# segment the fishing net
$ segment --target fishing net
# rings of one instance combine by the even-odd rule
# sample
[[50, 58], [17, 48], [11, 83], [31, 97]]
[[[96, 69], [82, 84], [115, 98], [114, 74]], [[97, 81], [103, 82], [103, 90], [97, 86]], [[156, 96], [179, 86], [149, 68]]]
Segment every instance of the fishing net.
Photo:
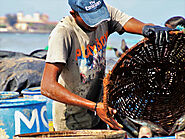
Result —
[[[103, 102], [106, 108], [109, 106], [117, 110], [117, 114], [115, 115], [115, 119], [122, 124], [123, 124], [127, 131], [130, 131], [131, 136], [137, 136], [139, 128], [143, 125], [149, 126], [155, 134], [166, 135], [172, 135], [176, 132], [184, 129], [185, 125], [185, 56], [185, 35], [181, 32], [175, 32], [170, 35], [170, 42], [162, 45], [155, 45], [153, 41], [146, 39], [144, 39], [125, 52], [120, 58], [114, 66], [112, 70], [108, 73], [104, 79], [104, 87]], [[107, 108], [107, 115], [110, 116]]]

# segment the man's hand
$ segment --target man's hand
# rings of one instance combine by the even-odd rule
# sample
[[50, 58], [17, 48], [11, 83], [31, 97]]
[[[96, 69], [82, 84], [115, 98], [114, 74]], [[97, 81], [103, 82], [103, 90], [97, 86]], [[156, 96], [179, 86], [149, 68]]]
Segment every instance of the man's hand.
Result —
[[104, 122], [108, 124], [111, 128], [121, 130], [122, 127], [123, 129], [123, 126], [117, 122], [114, 118], [114, 113], [115, 115], [117, 111], [116, 110], [109, 107], [109, 111], [110, 115], [109, 117], [106, 112], [106, 108], [104, 107], [103, 102], [102, 104], [101, 102], [97, 104], [97, 106], [96, 110], [97, 114]]
[[145, 25], [142, 30], [142, 32], [143, 36], [149, 38], [149, 39], [153, 39], [155, 41], [155, 45], [156, 44], [162, 45], [164, 43], [168, 43], [169, 41], [169, 32], [173, 30], [173, 29], [167, 27], [155, 26]]

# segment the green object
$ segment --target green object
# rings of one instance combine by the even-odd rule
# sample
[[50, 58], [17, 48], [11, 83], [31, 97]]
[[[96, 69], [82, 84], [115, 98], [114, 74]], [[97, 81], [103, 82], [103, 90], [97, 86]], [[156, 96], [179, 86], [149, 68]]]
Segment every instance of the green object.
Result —
[[48, 44], [44, 49], [44, 50], [48, 50]]
[[106, 49], [111, 50], [114, 48], [110, 46], [107, 46]]

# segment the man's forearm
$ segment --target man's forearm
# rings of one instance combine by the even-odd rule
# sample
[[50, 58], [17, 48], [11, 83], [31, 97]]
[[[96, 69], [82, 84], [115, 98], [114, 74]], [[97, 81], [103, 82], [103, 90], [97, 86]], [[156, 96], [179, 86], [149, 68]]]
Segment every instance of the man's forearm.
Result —
[[123, 29], [127, 32], [135, 34], [142, 34], [142, 30], [145, 25], [154, 25], [151, 23], [147, 23], [147, 24], [140, 21], [134, 18], [132, 18], [124, 25]]
[[95, 103], [91, 101], [81, 97], [75, 94], [74, 93], [76, 92], [71, 92], [63, 86], [57, 82], [60, 74], [65, 65], [61, 63], [56, 64], [46, 63], [45, 68], [43, 73], [43, 77], [41, 83], [41, 93], [46, 96], [52, 99], [66, 104], [78, 106], [86, 108], [91, 110], [94, 111]]
[[89, 110], [94, 111], [95, 107], [95, 105], [96, 103], [81, 97], [71, 92], [58, 83], [57, 83], [54, 85], [52, 85], [48, 83], [44, 88], [42, 85], [42, 94], [50, 98], [59, 102], [65, 103], [66, 104], [73, 105], [89, 109]]

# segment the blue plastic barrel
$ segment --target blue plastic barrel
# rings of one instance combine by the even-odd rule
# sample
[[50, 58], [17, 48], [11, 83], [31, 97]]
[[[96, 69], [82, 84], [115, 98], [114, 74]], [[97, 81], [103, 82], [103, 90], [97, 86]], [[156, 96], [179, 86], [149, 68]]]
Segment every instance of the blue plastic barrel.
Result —
[[5, 91], [4, 91], [0, 91], [0, 100], [13, 99], [17, 98], [21, 95], [17, 92]]
[[27, 88], [21, 91], [22, 95], [23, 93], [24, 98], [29, 98], [34, 99], [32, 98], [37, 99], [41, 99], [39, 98], [44, 99], [42, 98], [46, 99], [46, 97], [41, 94], [40, 87], [34, 87], [30, 88]]
[[0, 100], [0, 128], [1, 132], [3, 129], [4, 131], [9, 138], [10, 139], [12, 139], [14, 135], [27, 133], [42, 132], [49, 131], [48, 121], [47, 117], [46, 106], [46, 101], [44, 100], [38, 99], [40, 100], [28, 99], [11, 99], [9, 100]]
[[31, 88], [27, 88], [21, 91], [22, 95], [23, 93], [24, 98], [31, 99], [29, 98], [34, 99], [44, 99], [46, 100], [47, 116], [48, 116], [49, 128], [50, 131], [53, 131], [53, 123], [52, 108], [53, 100], [49, 98], [42, 95], [40, 89], [40, 87], [33, 87]]

